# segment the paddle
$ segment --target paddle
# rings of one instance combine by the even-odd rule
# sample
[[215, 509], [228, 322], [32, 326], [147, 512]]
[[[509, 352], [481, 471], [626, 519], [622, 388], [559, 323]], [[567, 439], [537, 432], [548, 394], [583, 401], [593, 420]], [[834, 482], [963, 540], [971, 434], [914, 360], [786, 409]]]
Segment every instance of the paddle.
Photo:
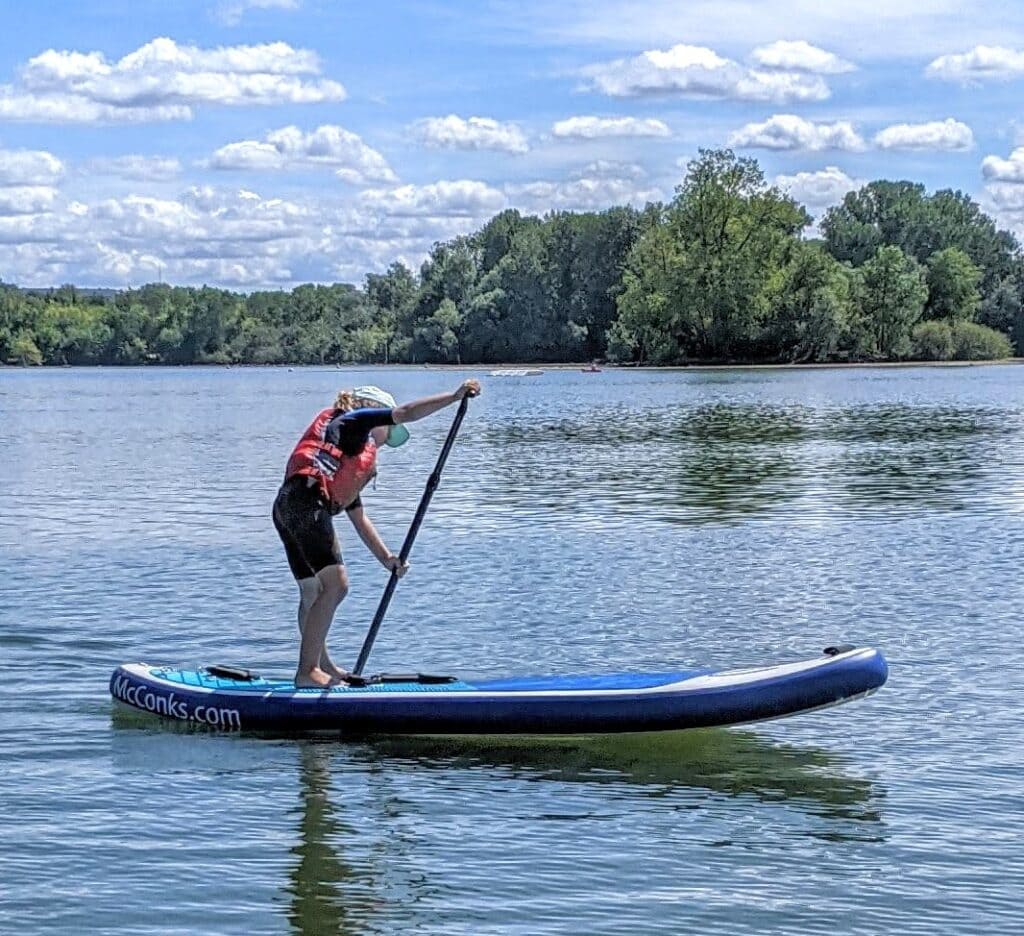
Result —
[[[441, 474], [466, 412], [470, 396], [468, 392], [462, 399], [452, 425], [433, 471], [429, 478], [415, 515], [398, 557], [403, 566], [407, 560], [417, 534], [433, 495], [439, 483]], [[397, 570], [392, 572], [352, 673], [354, 677], [362, 673], [398, 582]]]

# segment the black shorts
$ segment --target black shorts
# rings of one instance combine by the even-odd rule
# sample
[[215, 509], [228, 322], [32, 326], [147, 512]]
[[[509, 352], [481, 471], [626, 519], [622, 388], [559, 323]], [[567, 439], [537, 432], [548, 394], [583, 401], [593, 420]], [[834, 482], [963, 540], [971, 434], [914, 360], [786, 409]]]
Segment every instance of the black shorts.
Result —
[[321, 497], [318, 485], [306, 476], [298, 475], [284, 481], [275, 500], [272, 513], [274, 525], [285, 547], [288, 562], [294, 577], [298, 580], [312, 577], [327, 566], [344, 564], [334, 528], [331, 513]]

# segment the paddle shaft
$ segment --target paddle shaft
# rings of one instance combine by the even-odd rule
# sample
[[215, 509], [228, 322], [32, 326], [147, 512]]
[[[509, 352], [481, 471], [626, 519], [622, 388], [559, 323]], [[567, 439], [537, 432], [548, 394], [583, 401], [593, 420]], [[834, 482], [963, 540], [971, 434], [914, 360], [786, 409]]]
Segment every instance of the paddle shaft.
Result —
[[[463, 397], [433, 471], [429, 478], [415, 515], [400, 552], [399, 558], [401, 565], [406, 562], [433, 495], [440, 481], [441, 474], [468, 407], [469, 395]], [[398, 582], [398, 572], [393, 570], [360, 652], [357, 662], [352, 672], [355, 676], [362, 673]]]

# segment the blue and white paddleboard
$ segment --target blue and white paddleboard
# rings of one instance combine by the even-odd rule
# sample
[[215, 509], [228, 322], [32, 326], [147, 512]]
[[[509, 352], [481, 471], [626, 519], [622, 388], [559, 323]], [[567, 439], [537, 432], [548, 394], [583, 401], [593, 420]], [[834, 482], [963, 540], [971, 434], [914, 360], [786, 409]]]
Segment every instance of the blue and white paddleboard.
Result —
[[881, 652], [870, 648], [843, 648], [809, 660], [756, 668], [639, 674], [524, 677], [465, 681], [443, 677], [375, 677], [365, 687], [339, 686], [328, 689], [296, 689], [291, 680], [265, 679], [241, 670], [229, 676], [129, 662], [116, 668], [109, 687], [114, 699], [144, 711], [177, 720], [220, 729], [282, 732], [333, 731], [348, 734], [584, 734], [661, 731], [734, 724], [787, 716], [841, 703], [869, 694], [887, 681], [887, 665]]

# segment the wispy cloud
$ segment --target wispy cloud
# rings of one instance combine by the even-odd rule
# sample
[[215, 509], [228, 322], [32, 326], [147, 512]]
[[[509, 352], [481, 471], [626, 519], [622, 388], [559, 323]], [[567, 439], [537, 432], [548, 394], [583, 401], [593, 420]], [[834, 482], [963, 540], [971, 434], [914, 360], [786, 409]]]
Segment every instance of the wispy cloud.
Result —
[[233, 26], [239, 24], [247, 11], [252, 10], [259, 10], [276, 9], [288, 11], [295, 11], [301, 6], [300, 0], [221, 0], [214, 9], [215, 17], [226, 25]]
[[614, 137], [667, 137], [671, 135], [669, 127], [661, 120], [649, 118], [623, 117], [574, 116], [557, 122], [552, 126], [552, 133], [555, 137], [586, 140]]

